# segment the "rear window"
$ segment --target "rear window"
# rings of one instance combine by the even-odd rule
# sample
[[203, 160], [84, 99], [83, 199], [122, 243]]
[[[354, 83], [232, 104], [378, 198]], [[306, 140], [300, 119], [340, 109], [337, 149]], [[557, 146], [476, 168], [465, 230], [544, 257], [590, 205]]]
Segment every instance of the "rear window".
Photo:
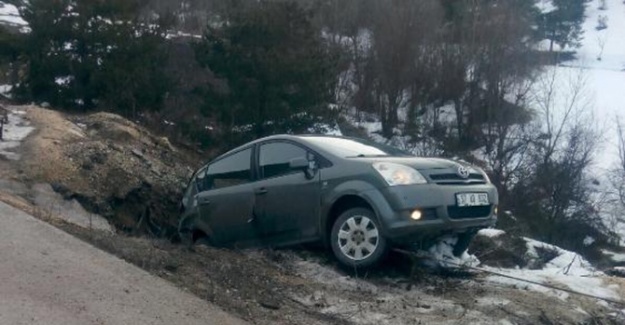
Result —
[[317, 137], [313, 136], [304, 138], [309, 142], [324, 149], [334, 155], [346, 158], [371, 157], [400, 156], [398, 157], [414, 156], [411, 154], [395, 147], [379, 144], [368, 140], [352, 138], [324, 137]]

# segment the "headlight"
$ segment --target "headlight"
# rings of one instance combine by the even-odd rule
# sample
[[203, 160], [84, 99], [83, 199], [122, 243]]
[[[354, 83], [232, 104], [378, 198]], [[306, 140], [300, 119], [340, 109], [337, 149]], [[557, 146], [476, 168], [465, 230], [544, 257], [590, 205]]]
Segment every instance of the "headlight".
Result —
[[422, 184], [426, 184], [427, 180], [419, 172], [412, 168], [404, 165], [393, 163], [379, 162], [372, 165], [377, 172], [381, 175], [390, 186], [405, 185]]

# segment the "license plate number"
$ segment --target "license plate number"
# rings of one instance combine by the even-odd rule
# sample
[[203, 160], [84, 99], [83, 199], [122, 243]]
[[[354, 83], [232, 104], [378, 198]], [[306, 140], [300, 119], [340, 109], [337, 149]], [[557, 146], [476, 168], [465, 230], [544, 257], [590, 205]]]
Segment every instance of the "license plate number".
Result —
[[490, 204], [489, 199], [487, 193], [457, 193], [456, 196], [457, 205], [460, 207], [481, 206], [486, 206]]

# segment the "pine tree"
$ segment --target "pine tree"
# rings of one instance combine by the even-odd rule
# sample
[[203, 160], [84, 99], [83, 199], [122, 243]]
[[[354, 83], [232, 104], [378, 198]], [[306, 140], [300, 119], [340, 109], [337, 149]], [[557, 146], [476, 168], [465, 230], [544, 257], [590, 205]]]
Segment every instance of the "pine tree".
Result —
[[227, 83], [227, 90], [212, 88], [207, 90], [206, 107], [216, 108], [219, 116], [226, 126], [232, 127], [243, 126], [252, 128], [254, 135], [258, 137], [277, 132], [301, 132], [316, 124], [328, 111], [328, 105], [331, 100], [333, 85], [335, 80], [334, 57], [327, 48], [319, 33], [311, 24], [311, 14], [300, 7], [296, 3], [288, 1], [258, 1], [246, 9], [233, 13], [221, 27], [215, 28], [210, 27], [203, 40], [197, 47], [197, 59]]
[[548, 39], [550, 42], [550, 52], [552, 52], [554, 44], [558, 45], [562, 48], [569, 46], [575, 47], [579, 46], [583, 36], [582, 26], [585, 16], [585, 4], [588, 0], [552, 0], [555, 9], [540, 16], [539, 33], [543, 39]]
[[140, 2], [124, 0], [101, 1], [97, 0], [31, 0], [23, 5], [20, 10], [31, 29], [24, 42], [24, 52], [28, 65], [28, 71], [17, 92], [25, 99], [47, 101], [54, 105], [68, 108], [77, 107], [87, 110], [99, 105], [118, 112], [133, 114], [138, 107], [158, 107], [166, 89], [161, 64], [165, 58], [159, 46], [163, 39], [161, 29], [139, 19]]

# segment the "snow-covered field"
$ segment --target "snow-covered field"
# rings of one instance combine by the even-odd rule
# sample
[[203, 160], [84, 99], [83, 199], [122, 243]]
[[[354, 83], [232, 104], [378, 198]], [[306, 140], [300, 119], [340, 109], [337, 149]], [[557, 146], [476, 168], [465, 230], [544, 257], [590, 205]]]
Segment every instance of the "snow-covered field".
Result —
[[[569, 74], [571, 70], [581, 70], [586, 76], [585, 88], [590, 92], [592, 99], [592, 106], [597, 123], [604, 132], [604, 146], [596, 158], [597, 167], [603, 171], [612, 168], [617, 158], [616, 135], [616, 119], [619, 118], [625, 122], [625, 3], [620, 0], [605, 0], [607, 10], [599, 10], [601, 0], [593, 0], [588, 3], [586, 9], [586, 19], [583, 27], [584, 33], [581, 47], [577, 50], [577, 59], [571, 62], [567, 62], [556, 68], [564, 75]], [[607, 17], [607, 28], [602, 30], [596, 29], [600, 16]]]
[[[606, 174], [616, 166], [618, 158], [617, 136], [617, 119], [625, 124], [625, 3], [620, 0], [593, 0], [588, 3], [586, 9], [586, 18], [583, 28], [583, 40], [580, 48], [576, 49], [577, 57], [574, 61], [566, 62], [559, 66], [554, 68], [559, 75], [570, 75], [573, 71], [584, 74], [584, 88], [589, 98], [589, 107], [593, 113], [594, 124], [601, 132], [602, 137], [595, 158], [594, 172], [599, 179], [606, 183]], [[625, 241], [625, 224], [621, 223], [612, 226], [616, 227], [616, 232], [621, 234]], [[605, 19], [608, 28], [597, 30], [599, 19]], [[598, 9], [603, 1], [606, 5], [604, 10]], [[624, 213], [618, 208], [614, 208], [617, 214]]]

